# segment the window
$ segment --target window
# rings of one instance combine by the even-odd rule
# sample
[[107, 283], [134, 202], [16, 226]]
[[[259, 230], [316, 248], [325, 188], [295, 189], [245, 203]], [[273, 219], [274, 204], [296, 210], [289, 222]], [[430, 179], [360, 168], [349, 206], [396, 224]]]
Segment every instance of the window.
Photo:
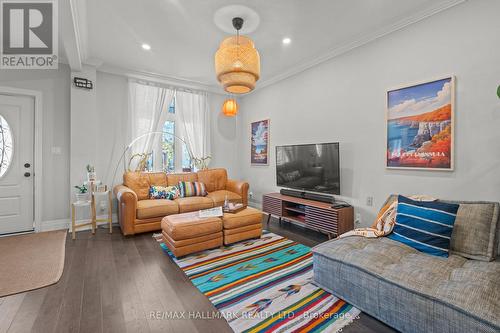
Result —
[[5, 119], [0, 114], [0, 179], [5, 174], [10, 165], [12, 157], [13, 150], [12, 135], [9, 125]]
[[187, 145], [175, 137], [183, 138], [182, 128], [178, 124], [181, 122], [176, 122], [175, 103], [175, 97], [168, 109], [168, 116], [163, 126], [163, 133], [161, 142], [162, 160], [162, 170], [166, 172], [185, 171], [192, 171], [191, 160], [187, 147]]

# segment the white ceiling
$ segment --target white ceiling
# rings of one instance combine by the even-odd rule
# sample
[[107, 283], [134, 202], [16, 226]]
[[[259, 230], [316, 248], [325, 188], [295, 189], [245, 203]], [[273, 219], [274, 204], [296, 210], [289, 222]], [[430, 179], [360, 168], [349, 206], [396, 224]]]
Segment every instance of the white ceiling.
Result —
[[[268, 84], [360, 45], [441, 11], [464, 0], [248, 0], [145, 0], [86, 0], [86, 8], [78, 10], [80, 48], [83, 61], [102, 62], [103, 68], [110, 67], [153, 73], [162, 77], [185, 80], [217, 87], [214, 69], [213, 57], [221, 40], [228, 35], [216, 28], [213, 17], [216, 10], [226, 5], [241, 4], [250, 7], [260, 15], [260, 26], [250, 35], [261, 55], [261, 80], [257, 85]], [[291, 37], [292, 43], [286, 46], [281, 43], [282, 37]], [[141, 43], [151, 44], [151, 51], [143, 51]]]

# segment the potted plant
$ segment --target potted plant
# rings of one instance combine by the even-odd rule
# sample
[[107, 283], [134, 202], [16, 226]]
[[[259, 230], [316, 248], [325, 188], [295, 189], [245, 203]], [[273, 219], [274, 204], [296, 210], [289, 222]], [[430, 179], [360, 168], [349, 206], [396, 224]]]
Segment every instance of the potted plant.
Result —
[[93, 182], [96, 181], [96, 175], [94, 166], [93, 166], [89, 164], [86, 166], [87, 172], [87, 179], [89, 182]]
[[77, 202], [81, 203], [82, 202], [86, 202], [88, 197], [88, 189], [84, 183], [83, 185], [79, 186], [74, 186], [78, 191], [77, 190], [76, 196]]

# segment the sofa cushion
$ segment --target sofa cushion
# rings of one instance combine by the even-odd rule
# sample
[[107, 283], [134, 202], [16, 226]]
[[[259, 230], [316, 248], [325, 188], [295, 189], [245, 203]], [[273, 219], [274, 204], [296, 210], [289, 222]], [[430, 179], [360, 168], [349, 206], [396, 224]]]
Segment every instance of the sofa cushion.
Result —
[[398, 199], [396, 222], [392, 233], [388, 235], [389, 238], [407, 245], [427, 254], [445, 257], [448, 257], [450, 245], [450, 240], [455, 220], [459, 205], [440, 202], [429, 202], [415, 201], [400, 195]]
[[166, 175], [168, 184], [170, 186], [177, 186], [180, 181], [192, 181], [190, 182], [198, 181], [198, 178], [197, 173], [188, 172], [190, 173], [176, 173], [168, 174]]
[[198, 180], [204, 183], [208, 192], [211, 192], [221, 190], [225, 190], [226, 188], [228, 178], [226, 169], [218, 168], [220, 169], [214, 169], [202, 170], [198, 171]]
[[152, 199], [166, 199], [173, 200], [179, 197], [180, 196], [179, 189], [175, 186], [167, 186], [151, 185], [149, 192], [149, 198]]
[[[439, 200], [441, 202], [456, 204], [460, 205], [455, 222], [451, 238], [450, 253], [460, 255], [466, 258], [486, 261], [490, 261], [494, 260], [497, 254], [498, 236], [498, 228], [500, 209], [500, 204], [496, 202], [474, 201], [461, 201]], [[386, 204], [397, 200], [397, 195], [392, 195], [387, 199]]]
[[[351, 302], [356, 293], [364, 294], [364, 288], [369, 291], [375, 291], [374, 295], [360, 298], [369, 303], [371, 302], [370, 297], [374, 297], [373, 311], [385, 302], [386, 309], [393, 300], [406, 310], [417, 297], [411, 297], [403, 299], [396, 298], [396, 291], [387, 290], [383, 298], [376, 292], [384, 292], [376, 285], [370, 285], [362, 281], [362, 274], [353, 274], [354, 270], [366, 273], [380, 280], [405, 289], [424, 297], [427, 309], [435, 316], [433, 305], [436, 300], [441, 303], [466, 312], [468, 318], [472, 316], [488, 322], [500, 328], [500, 263], [494, 262], [484, 262], [466, 259], [461, 256], [451, 255], [447, 258], [426, 255], [410, 247], [385, 237], [374, 239], [359, 237], [348, 237], [323, 243], [313, 248], [314, 257], [319, 256], [321, 263], [314, 259], [314, 280], [321, 285], [333, 283], [330, 289], [334, 291], [342, 289], [350, 295], [337, 294], [339, 297], [347, 296], [346, 300]], [[359, 285], [361, 289], [348, 291], [340, 280], [328, 282], [332, 277], [340, 275], [348, 277], [354, 285]], [[372, 305], [353, 303], [359, 307], [365, 310]], [[349, 270], [349, 275], [341, 270]], [[432, 321], [433, 317], [426, 320]]]
[[260, 210], [250, 207], [248, 207], [236, 213], [228, 213], [224, 214], [223, 219], [223, 225], [224, 229], [231, 229], [244, 227], [249, 225], [253, 225], [260, 226], [262, 222], [262, 213]]
[[205, 218], [200, 218], [196, 212], [188, 214], [179, 214], [163, 217], [161, 224], [162, 230], [171, 238], [176, 241], [198, 237], [206, 235], [216, 234], [221, 235], [222, 227], [222, 223], [221, 219], [217, 217]]
[[167, 181], [166, 174], [162, 172], [156, 172], [152, 173], [146, 172], [126, 172], [123, 177], [124, 185], [128, 187], [133, 190], [136, 194], [139, 200], [149, 199], [149, 189], [151, 185], [167, 186]]
[[166, 199], [149, 199], [145, 200], [139, 200], [137, 203], [137, 219], [145, 219], [158, 217], [162, 217], [173, 214], [178, 214], [179, 210], [178, 204], [174, 201]]
[[224, 204], [226, 196], [227, 194], [227, 198], [230, 202], [237, 203], [241, 203], [242, 199], [240, 195], [236, 194], [236, 193], [225, 190], [219, 190], [208, 193], [207, 197], [212, 199], [214, 203], [214, 207], [221, 206]]
[[180, 197], [206, 196], [208, 194], [205, 187], [204, 183], [200, 182], [179, 181], [178, 186], [180, 193]]
[[179, 212], [182, 213], [195, 211], [205, 209], [212, 208], [214, 207], [214, 203], [212, 199], [207, 197], [188, 197], [184, 198], [180, 198], [173, 200], [178, 204], [179, 208]]

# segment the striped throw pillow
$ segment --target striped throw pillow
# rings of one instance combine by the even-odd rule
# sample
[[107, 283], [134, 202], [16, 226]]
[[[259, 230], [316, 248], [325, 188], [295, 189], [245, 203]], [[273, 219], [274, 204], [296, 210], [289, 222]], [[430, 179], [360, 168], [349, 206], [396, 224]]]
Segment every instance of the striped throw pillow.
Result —
[[434, 202], [427, 202], [415, 201], [400, 195], [398, 198], [396, 221], [393, 231], [388, 237], [394, 240], [405, 244], [427, 254], [444, 257], [448, 257], [450, 245], [450, 241], [459, 205], [433, 201]]
[[180, 197], [206, 196], [208, 194], [205, 187], [205, 183], [200, 182], [179, 181], [178, 186], [180, 193]]

